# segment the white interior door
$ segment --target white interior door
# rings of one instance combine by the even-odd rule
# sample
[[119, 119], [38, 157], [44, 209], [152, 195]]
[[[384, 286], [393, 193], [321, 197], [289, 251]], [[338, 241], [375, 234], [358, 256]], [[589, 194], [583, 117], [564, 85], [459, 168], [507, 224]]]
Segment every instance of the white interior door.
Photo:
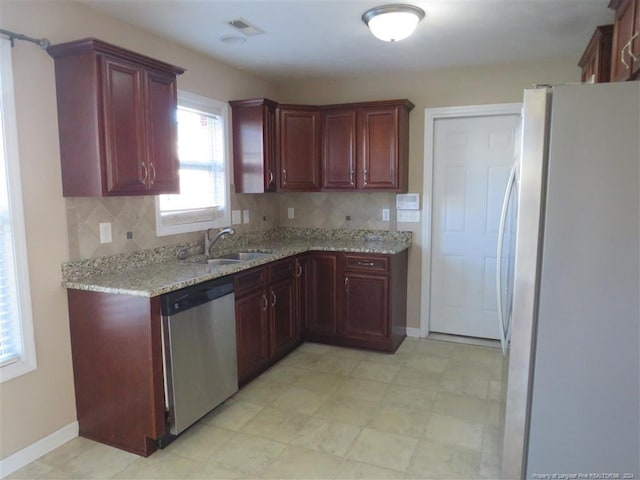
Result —
[[515, 145], [520, 115], [506, 114], [455, 118], [435, 118], [433, 129], [433, 184], [430, 297], [429, 330], [434, 332], [493, 339], [499, 338], [498, 332], [495, 288], [497, 235], [503, 198], [510, 170], [514, 160]]

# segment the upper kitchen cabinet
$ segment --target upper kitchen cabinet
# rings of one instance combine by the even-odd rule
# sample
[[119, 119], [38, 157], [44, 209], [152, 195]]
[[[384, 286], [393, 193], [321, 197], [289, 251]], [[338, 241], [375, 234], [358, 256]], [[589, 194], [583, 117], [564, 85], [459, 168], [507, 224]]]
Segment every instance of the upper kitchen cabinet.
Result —
[[326, 106], [323, 110], [323, 149], [322, 154], [323, 190], [357, 190], [406, 192], [408, 187], [408, 151], [409, 113], [413, 106], [408, 100], [393, 100], [366, 103]]
[[63, 196], [101, 196], [146, 195], [179, 192], [176, 113], [177, 105], [176, 77], [185, 70], [92, 38], [52, 46], [47, 50], [55, 60], [55, 70], [63, 187]]
[[611, 71], [611, 57], [612, 47], [613, 25], [602, 25], [597, 27], [580, 60], [578, 64], [582, 68], [581, 81], [587, 83], [601, 83], [610, 81]]
[[611, 0], [608, 7], [615, 10], [615, 19], [613, 32], [612, 49], [611, 74], [611, 81], [618, 81], [633, 80], [640, 69], [640, 0]]
[[323, 139], [322, 148], [322, 190], [348, 190], [356, 189], [357, 137], [357, 111], [353, 108], [344, 108], [340, 105], [333, 108], [329, 107], [322, 112], [322, 120]]
[[272, 192], [276, 190], [276, 155], [275, 148], [276, 102], [266, 99], [230, 101], [232, 112], [233, 159], [235, 188], [237, 193], [257, 193]]
[[361, 190], [391, 190], [401, 192], [406, 192], [408, 188], [408, 163], [409, 111], [415, 106], [407, 100], [400, 101], [374, 102], [358, 108], [358, 127], [359, 139], [358, 164], [361, 168], [361, 172], [358, 176], [358, 185]]
[[321, 189], [320, 159], [321, 151], [321, 116], [318, 107], [295, 105], [280, 105], [277, 110], [277, 151], [279, 155], [278, 190], [285, 191], [317, 191]]

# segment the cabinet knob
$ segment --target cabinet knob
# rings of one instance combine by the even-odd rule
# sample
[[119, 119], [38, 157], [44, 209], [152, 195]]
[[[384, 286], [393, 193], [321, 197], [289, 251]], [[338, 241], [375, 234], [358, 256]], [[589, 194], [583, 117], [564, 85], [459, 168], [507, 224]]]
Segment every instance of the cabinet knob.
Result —
[[370, 262], [358, 261], [358, 265], [362, 266], [366, 266], [371, 267], [375, 266], [374, 262]]
[[628, 53], [635, 63], [636, 62], [640, 59], [640, 56], [636, 56], [633, 52], [632, 50], [632, 46], [633, 40], [637, 38], [640, 34], [640, 32], [635, 32], [633, 36], [630, 39], [627, 45], [628, 49]]

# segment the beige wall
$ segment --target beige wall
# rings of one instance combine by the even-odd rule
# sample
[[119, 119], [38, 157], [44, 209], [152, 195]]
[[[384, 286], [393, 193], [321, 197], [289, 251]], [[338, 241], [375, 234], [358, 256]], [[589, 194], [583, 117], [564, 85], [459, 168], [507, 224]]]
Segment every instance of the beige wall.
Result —
[[[576, 82], [580, 80], [577, 58], [564, 58], [538, 62], [445, 69], [428, 72], [342, 79], [318, 79], [303, 81], [293, 81], [279, 86], [278, 96], [273, 99], [282, 102], [320, 104], [403, 98], [408, 98], [416, 105], [410, 116], [409, 186], [409, 191], [421, 193], [421, 203], [423, 199], [423, 169], [425, 142], [424, 135], [425, 108], [520, 102], [523, 90], [535, 84]], [[408, 326], [416, 328], [420, 327], [420, 310], [422, 267], [422, 224], [398, 223], [397, 230], [411, 230], [414, 234], [412, 247], [409, 254]], [[371, 211], [370, 215], [374, 217], [378, 211]]]
[[[25, 214], [38, 370], [0, 385], [0, 458], [4, 458], [74, 421], [76, 417], [71, 362], [66, 294], [61, 285], [60, 264], [69, 259], [65, 204], [61, 189], [60, 168], [53, 61], [46, 53], [32, 44], [17, 41], [14, 51], [14, 68], [20, 157], [22, 172]], [[92, 36], [186, 68], [187, 72], [179, 79], [179, 87], [223, 100], [259, 96], [274, 96], [273, 86], [208, 58], [106, 17], [74, 2], [0, 0], [0, 27], [37, 37], [47, 37], [53, 44]]]

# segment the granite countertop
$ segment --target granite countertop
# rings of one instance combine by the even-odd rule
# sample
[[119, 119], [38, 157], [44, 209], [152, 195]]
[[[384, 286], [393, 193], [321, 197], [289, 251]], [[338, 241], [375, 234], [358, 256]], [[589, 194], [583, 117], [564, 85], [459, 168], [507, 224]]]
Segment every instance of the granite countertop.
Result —
[[[278, 228], [272, 231], [255, 234], [236, 235], [229, 241], [220, 242], [220, 255], [236, 251], [260, 251], [270, 253], [265, 257], [230, 265], [214, 266], [203, 263], [202, 244], [179, 245], [146, 251], [67, 263], [62, 266], [64, 287], [74, 289], [148, 297], [153, 297], [205, 281], [239, 272], [280, 259], [310, 251], [321, 251], [396, 254], [410, 247], [412, 233], [357, 230], [331, 230]], [[188, 257], [182, 261], [177, 258], [177, 251], [187, 252]]]

